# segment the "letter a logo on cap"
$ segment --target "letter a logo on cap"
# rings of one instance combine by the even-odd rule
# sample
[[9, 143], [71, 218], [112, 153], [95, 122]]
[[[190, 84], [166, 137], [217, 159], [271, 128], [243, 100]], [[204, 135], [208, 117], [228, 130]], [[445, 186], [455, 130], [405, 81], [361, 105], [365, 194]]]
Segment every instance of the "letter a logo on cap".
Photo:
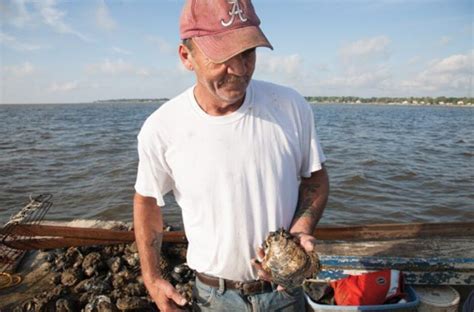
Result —
[[247, 21], [247, 18], [244, 13], [240, 7], [239, 2], [238, 0], [228, 0], [228, 4], [232, 4], [231, 10], [227, 13], [231, 16], [229, 20], [226, 22], [222, 19], [221, 22], [222, 26], [227, 27], [228, 27], [233, 24], [236, 15], [238, 15], [240, 20], [243, 22]]

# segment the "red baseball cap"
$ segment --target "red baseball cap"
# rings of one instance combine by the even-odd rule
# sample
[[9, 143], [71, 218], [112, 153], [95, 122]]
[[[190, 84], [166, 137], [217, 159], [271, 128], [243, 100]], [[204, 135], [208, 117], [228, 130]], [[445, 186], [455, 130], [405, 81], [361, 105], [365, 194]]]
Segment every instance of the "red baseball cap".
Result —
[[214, 63], [221, 63], [246, 50], [257, 47], [266, 47], [274, 49], [259, 27], [260, 21], [250, 0], [187, 0], [182, 11], [180, 22], [180, 36], [182, 40], [192, 38], [197, 47]]

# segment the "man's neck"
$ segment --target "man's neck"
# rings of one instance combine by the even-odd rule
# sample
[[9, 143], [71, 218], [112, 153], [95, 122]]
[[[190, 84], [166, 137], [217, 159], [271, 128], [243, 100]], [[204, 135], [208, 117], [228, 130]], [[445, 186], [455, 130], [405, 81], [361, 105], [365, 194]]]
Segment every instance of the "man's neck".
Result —
[[198, 86], [194, 90], [194, 96], [197, 103], [202, 110], [207, 114], [213, 116], [222, 116], [230, 114], [238, 110], [242, 105], [245, 99], [245, 96], [238, 100], [234, 103], [224, 102], [226, 101], [220, 101], [214, 98], [210, 98], [206, 96], [200, 92]]

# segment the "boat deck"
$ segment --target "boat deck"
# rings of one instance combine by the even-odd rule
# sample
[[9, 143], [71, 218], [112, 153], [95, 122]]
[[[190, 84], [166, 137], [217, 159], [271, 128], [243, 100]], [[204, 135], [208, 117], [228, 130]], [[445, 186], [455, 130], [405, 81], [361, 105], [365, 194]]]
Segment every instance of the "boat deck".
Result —
[[339, 241], [323, 240], [319, 241], [316, 248], [320, 258], [323, 270], [317, 275], [316, 280], [323, 281], [342, 278], [349, 274], [358, 274], [369, 271], [380, 270], [385, 268], [396, 269], [404, 272], [405, 279], [408, 284], [421, 285], [474, 285], [474, 241], [471, 235], [463, 237], [443, 237], [400, 239], [375, 241], [371, 240], [353, 241]]

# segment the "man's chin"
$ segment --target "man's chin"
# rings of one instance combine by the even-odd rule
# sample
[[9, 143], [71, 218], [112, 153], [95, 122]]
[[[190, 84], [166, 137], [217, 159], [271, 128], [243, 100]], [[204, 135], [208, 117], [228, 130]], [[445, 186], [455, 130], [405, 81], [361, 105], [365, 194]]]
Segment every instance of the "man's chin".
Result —
[[221, 90], [221, 94], [223, 98], [226, 98], [230, 100], [237, 101], [243, 98], [245, 95], [247, 87], [247, 85], [243, 86], [241, 86], [233, 88], [232, 87], [226, 88]]
[[242, 100], [245, 96], [245, 91], [243, 92], [239, 92], [223, 94], [221, 97], [226, 102], [229, 104], [233, 104], [232, 105]]

